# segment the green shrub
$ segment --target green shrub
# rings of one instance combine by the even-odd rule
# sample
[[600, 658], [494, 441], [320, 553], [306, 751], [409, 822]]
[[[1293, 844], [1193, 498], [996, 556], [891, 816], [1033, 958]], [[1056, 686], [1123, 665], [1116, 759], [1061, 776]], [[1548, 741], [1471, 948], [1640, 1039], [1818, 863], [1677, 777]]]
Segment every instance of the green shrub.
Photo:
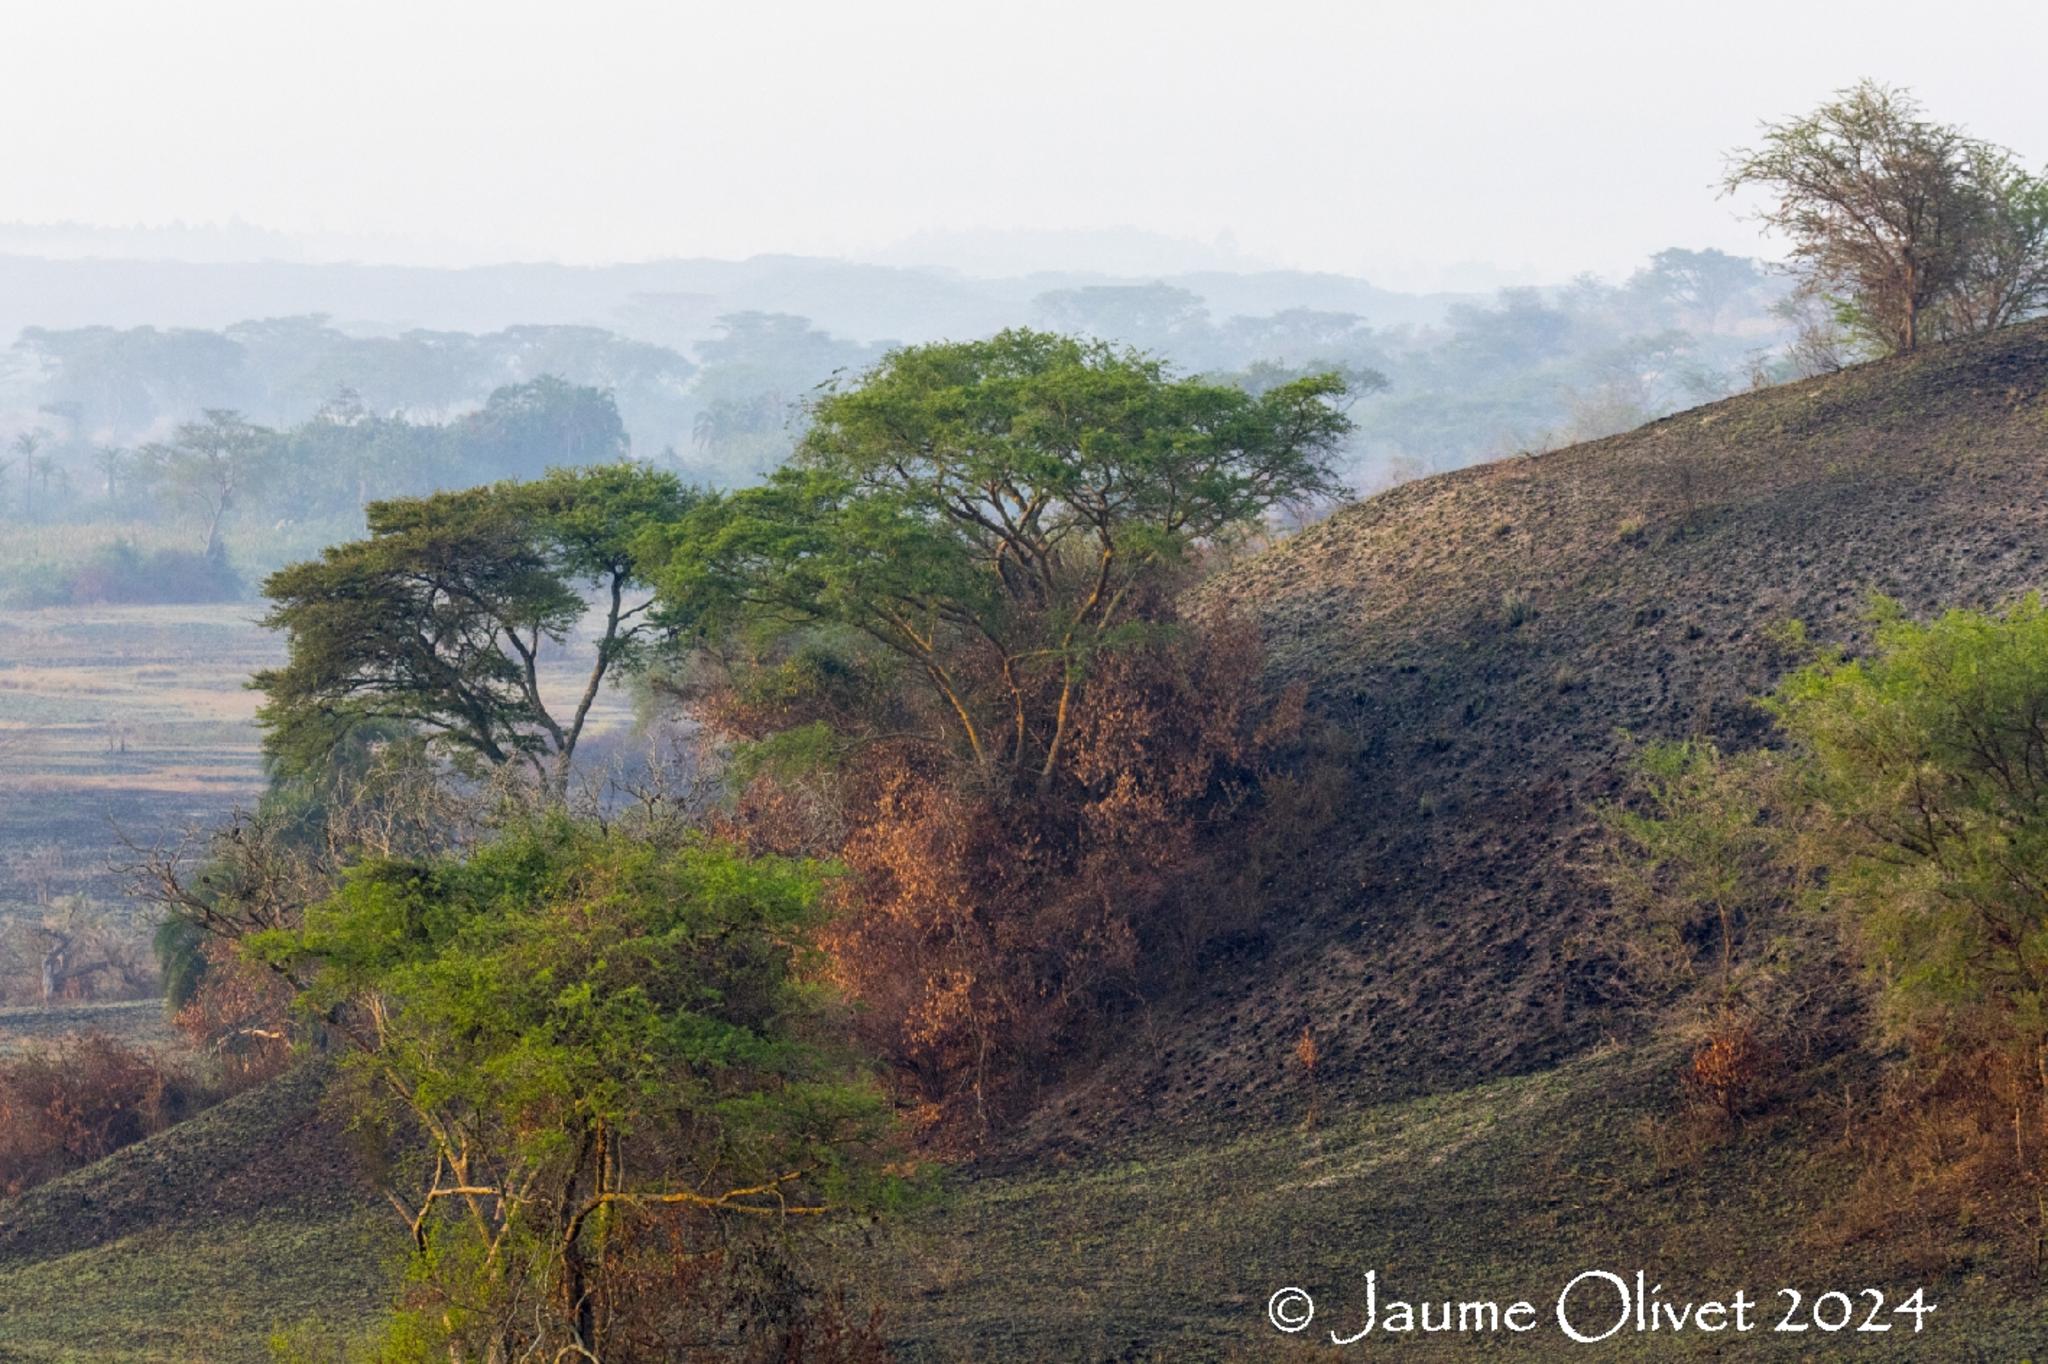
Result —
[[1827, 868], [1824, 899], [1846, 917], [1877, 968], [1892, 1018], [1905, 1029], [1970, 1034], [2006, 1047], [2029, 1063], [2048, 1042], [2048, 607], [2033, 594], [2000, 613], [1953, 611], [1926, 625], [1908, 620], [1890, 602], [1881, 604], [1876, 649], [1868, 659], [1825, 658], [1786, 677], [1767, 703], [1797, 752], [1798, 795], [1814, 812], [1815, 852]]
[[233, 600], [243, 595], [241, 580], [225, 562], [210, 559], [196, 551], [168, 548], [142, 549], [124, 538], [98, 546], [77, 559], [36, 561], [17, 570], [14, 583], [0, 591], [0, 605], [19, 607], [100, 604], [176, 604]]

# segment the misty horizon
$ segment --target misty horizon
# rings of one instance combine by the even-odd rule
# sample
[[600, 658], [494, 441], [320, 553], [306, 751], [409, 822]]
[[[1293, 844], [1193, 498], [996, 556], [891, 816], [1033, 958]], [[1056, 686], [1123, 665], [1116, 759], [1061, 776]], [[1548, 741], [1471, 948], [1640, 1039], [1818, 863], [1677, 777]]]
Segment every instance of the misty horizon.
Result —
[[[95, 260], [215, 265], [292, 264], [462, 270], [545, 265], [584, 270], [681, 263], [739, 264], [774, 259], [815, 260], [936, 272], [983, 280], [1020, 279], [1043, 275], [1144, 279], [1211, 273], [1249, 275], [1332, 275], [1407, 294], [1486, 294], [1502, 288], [1554, 286], [1586, 273], [1612, 282], [1647, 262], [1659, 246], [1615, 275], [1583, 270], [1559, 277], [1532, 264], [1485, 259], [1384, 261], [1369, 272], [1300, 268], [1245, 251], [1227, 229], [1210, 240], [1121, 225], [1034, 230], [991, 228], [924, 228], [872, 250], [841, 254], [765, 251], [734, 255], [669, 255], [578, 261], [533, 256], [499, 255], [452, 240], [407, 235], [292, 233], [232, 218], [224, 221], [103, 223], [0, 221], [0, 256], [53, 260]], [[1775, 254], [1762, 242], [1750, 258], [1771, 263]]]
[[1902, 83], [1964, 126], [2033, 155], [2048, 145], [2048, 111], [2033, 99], [2030, 45], [1979, 41], [2007, 11], [1982, 0], [1951, 7], [1954, 23], [1922, 32], [1903, 70], [1881, 4], [1851, 26], [1820, 10], [1744, 2], [1685, 25], [1607, 0], [1560, 20], [1529, 8], [1476, 2], [1414, 10], [1294, 1], [1250, 21], [1135, 4], [1001, 21], [914, 0], [857, 9], [803, 5], [769, 15], [705, 6], [591, 5], [565, 26], [536, 8], [368, 3], [309, 29], [292, 9], [222, 0], [173, 10], [120, 0], [21, 13], [0, 60], [0, 120], [38, 135], [13, 139], [0, 223], [227, 224], [328, 257], [443, 265], [545, 260], [570, 265], [773, 256], [888, 262], [918, 249], [958, 268], [1104, 269], [1105, 262], [1053, 252], [1062, 236], [1137, 234], [1107, 260], [1111, 273], [1174, 274], [1180, 261], [1341, 274], [1411, 291], [1621, 277], [1670, 245], [1771, 257], [1750, 198], [1717, 196], [1725, 156], [1760, 126], [1864, 78]]

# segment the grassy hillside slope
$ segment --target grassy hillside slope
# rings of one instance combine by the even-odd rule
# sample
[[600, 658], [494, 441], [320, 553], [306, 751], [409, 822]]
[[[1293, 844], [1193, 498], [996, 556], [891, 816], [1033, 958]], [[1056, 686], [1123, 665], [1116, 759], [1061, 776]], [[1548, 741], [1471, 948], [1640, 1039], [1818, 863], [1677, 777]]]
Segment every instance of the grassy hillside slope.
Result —
[[386, 1266], [404, 1244], [398, 1221], [353, 1176], [354, 1158], [340, 1121], [322, 1105], [330, 1071], [311, 1064], [0, 1207], [0, 1360], [135, 1360], [228, 1361], [266, 1358], [269, 1332], [313, 1318], [336, 1323], [368, 1319], [389, 1297]]
[[[1857, 1193], [1851, 1148], [1824, 1140], [1815, 1108], [1784, 1112], [1719, 1145], [1674, 1153], [1664, 1128], [1677, 1056], [1604, 998], [1597, 892], [1586, 866], [1592, 805], [1614, 791], [1635, 734], [1754, 738], [1762, 719], [1748, 702], [1786, 663], [1773, 629], [1789, 617], [1853, 646], [1873, 589], [1918, 608], [1993, 602], [2048, 579], [2048, 323], [1688, 412], [1622, 437], [1428, 480], [1361, 503], [1231, 573], [1217, 589], [1263, 622], [1278, 681], [1306, 681], [1321, 712], [1356, 738], [1359, 757], [1338, 833], [1317, 855], [1311, 895], [1263, 908], [1264, 941], [1216, 963], [1199, 995], [1133, 1020], [1103, 1065], [1048, 1100], [1006, 1158], [955, 1174], [950, 1198], [905, 1220], [851, 1232], [843, 1261], [883, 1303], [909, 1358], [936, 1360], [1310, 1359], [1325, 1326], [1345, 1326], [1368, 1268], [1415, 1296], [1527, 1296], [1541, 1307], [1581, 1268], [1647, 1269], [1680, 1294], [1926, 1288], [1941, 1307], [1924, 1337], [1696, 1336], [1571, 1349], [1553, 1332], [1495, 1343], [1518, 1357], [2013, 1359], [2040, 1352], [2048, 1331], [2027, 1275], [1970, 1222], [1892, 1227]], [[305, 1180], [340, 1151], [296, 1077], [0, 1210], [0, 1358], [105, 1358], [132, 1327], [128, 1358], [234, 1358], [271, 1322], [370, 1311], [381, 1213], [338, 1183]], [[1311, 1024], [1324, 1054], [1325, 1119], [1306, 1132], [1292, 1043]], [[1267, 1294], [1301, 1284], [1332, 1314], [1294, 1340], [1265, 1323]], [[1868, 1062], [1845, 1054], [1814, 1079], [1821, 1092]], [[1470, 1357], [1480, 1343], [1440, 1337], [1424, 1346], [1440, 1358]], [[225, 1293], [245, 1324], [231, 1332], [215, 1305]]]

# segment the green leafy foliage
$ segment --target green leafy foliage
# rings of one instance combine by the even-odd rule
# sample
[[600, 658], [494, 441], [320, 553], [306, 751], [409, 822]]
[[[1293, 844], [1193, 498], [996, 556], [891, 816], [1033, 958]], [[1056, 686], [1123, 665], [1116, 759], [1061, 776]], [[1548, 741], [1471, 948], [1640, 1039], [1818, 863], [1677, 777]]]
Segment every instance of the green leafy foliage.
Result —
[[1768, 704], [1799, 753], [1797, 795], [1815, 809], [1815, 854], [1827, 867], [1825, 899], [1848, 917], [1869, 949], [1898, 1022], [1961, 1025], [2031, 1051], [2048, 1038], [2048, 607], [2031, 595], [1998, 613], [1953, 611], [1927, 624], [1908, 620], [1893, 605], [1882, 606], [1876, 650], [1865, 660], [1824, 659], [1786, 678]]
[[1782, 870], [1787, 841], [1784, 825], [1771, 819], [1772, 754], [1758, 751], [1727, 757], [1709, 740], [1649, 744], [1637, 758], [1632, 803], [1604, 807], [1602, 817], [1617, 855], [1609, 864], [1609, 884], [1620, 899], [1640, 914], [1640, 921], [1625, 928], [1621, 940], [1642, 982], [1653, 988], [1692, 974], [1708, 961], [1722, 1004], [1733, 1004], [1756, 967], [1771, 957], [1779, 914], [1790, 906], [1792, 883]]
[[[368, 510], [370, 535], [273, 574], [264, 587], [275, 605], [266, 623], [288, 635], [287, 664], [257, 674], [252, 684], [269, 696], [261, 714], [270, 753], [288, 765], [316, 765], [349, 728], [369, 720], [393, 721], [414, 728], [457, 759], [496, 766], [523, 760], [559, 792], [590, 708], [607, 675], [638, 658], [650, 640], [649, 602], [627, 600], [643, 580], [632, 546], [654, 527], [680, 516], [692, 500], [673, 476], [628, 463], [554, 472], [538, 480], [373, 503]], [[586, 592], [596, 595], [603, 618], [586, 680], [572, 711], [558, 718], [542, 694], [543, 650], [563, 645], [586, 612]]]
[[503, 1357], [575, 1346], [599, 1353], [625, 1310], [633, 1227], [677, 1219], [706, 1245], [725, 1221], [779, 1226], [872, 1197], [863, 1157], [883, 1128], [875, 1087], [822, 1026], [830, 998], [806, 978], [820, 913], [820, 870], [804, 863], [749, 858], [705, 838], [667, 846], [557, 816], [513, 832], [462, 860], [372, 862], [357, 869], [331, 898], [308, 909], [302, 927], [252, 935], [245, 950], [301, 985], [300, 1008], [347, 1042], [375, 1114], [425, 1135], [430, 1164], [396, 1163], [389, 1193], [408, 1216], [415, 1242], [409, 1299], [387, 1342], [387, 1358]]
[[822, 398], [798, 455], [764, 485], [709, 499], [654, 543], [665, 620], [714, 647], [751, 646], [750, 663], [774, 662], [773, 647], [813, 646], [838, 634], [861, 640], [926, 687], [937, 711], [931, 724], [979, 766], [1049, 777], [1066, 739], [1073, 688], [1097, 653], [1139, 637], [1149, 592], [1206, 540], [1250, 526], [1274, 506], [1335, 491], [1331, 460], [1349, 423], [1335, 403], [1344, 385], [1331, 374], [1298, 379], [1253, 395], [1240, 388], [1171, 376], [1160, 362], [1098, 342], [1016, 330], [985, 341], [898, 350], [851, 389]]
[[1863, 658], [1829, 651], [1785, 677], [1763, 703], [1779, 725], [1784, 747], [1727, 756], [1703, 741], [1651, 746], [1640, 759], [1632, 804], [1604, 812], [1616, 852], [1611, 883], [1661, 932], [1634, 955], [1689, 969], [1711, 950], [1724, 1010], [1797, 1012], [1799, 994], [1771, 988], [1828, 954], [1807, 939], [1801, 905], [1823, 909], [1867, 967], [1894, 1033], [1938, 1054], [1992, 1055], [2022, 1109], [2038, 1101], [2048, 1028], [2048, 606], [2032, 594], [1997, 612], [1955, 610], [1927, 623], [1908, 619], [1894, 602], [1878, 600], [1874, 648]]

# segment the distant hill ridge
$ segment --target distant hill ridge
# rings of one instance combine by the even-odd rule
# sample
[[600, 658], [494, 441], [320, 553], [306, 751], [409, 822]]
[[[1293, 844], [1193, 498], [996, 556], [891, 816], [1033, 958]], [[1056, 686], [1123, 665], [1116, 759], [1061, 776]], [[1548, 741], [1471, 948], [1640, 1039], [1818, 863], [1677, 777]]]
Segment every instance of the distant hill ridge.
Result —
[[601, 266], [576, 266], [541, 262], [452, 267], [284, 260], [202, 261], [91, 256], [54, 258], [14, 249], [0, 238], [0, 348], [27, 326], [61, 329], [93, 325], [219, 328], [254, 318], [330, 313], [348, 330], [382, 335], [414, 327], [487, 332], [517, 325], [564, 324], [602, 326], [644, 340], [671, 344], [677, 319], [698, 327], [718, 314], [750, 310], [801, 313], [825, 329], [863, 341], [913, 341], [990, 333], [1023, 317], [1032, 299], [1049, 290], [1104, 284], [1166, 282], [1200, 294], [1218, 317], [1304, 306], [1358, 312], [1380, 326], [1434, 324], [1455, 301], [1479, 301], [1483, 295], [1402, 293], [1347, 276], [1297, 271], [1160, 270], [1122, 277], [1069, 269], [983, 279], [928, 267], [792, 256], [759, 256], [743, 260], [679, 259]]

